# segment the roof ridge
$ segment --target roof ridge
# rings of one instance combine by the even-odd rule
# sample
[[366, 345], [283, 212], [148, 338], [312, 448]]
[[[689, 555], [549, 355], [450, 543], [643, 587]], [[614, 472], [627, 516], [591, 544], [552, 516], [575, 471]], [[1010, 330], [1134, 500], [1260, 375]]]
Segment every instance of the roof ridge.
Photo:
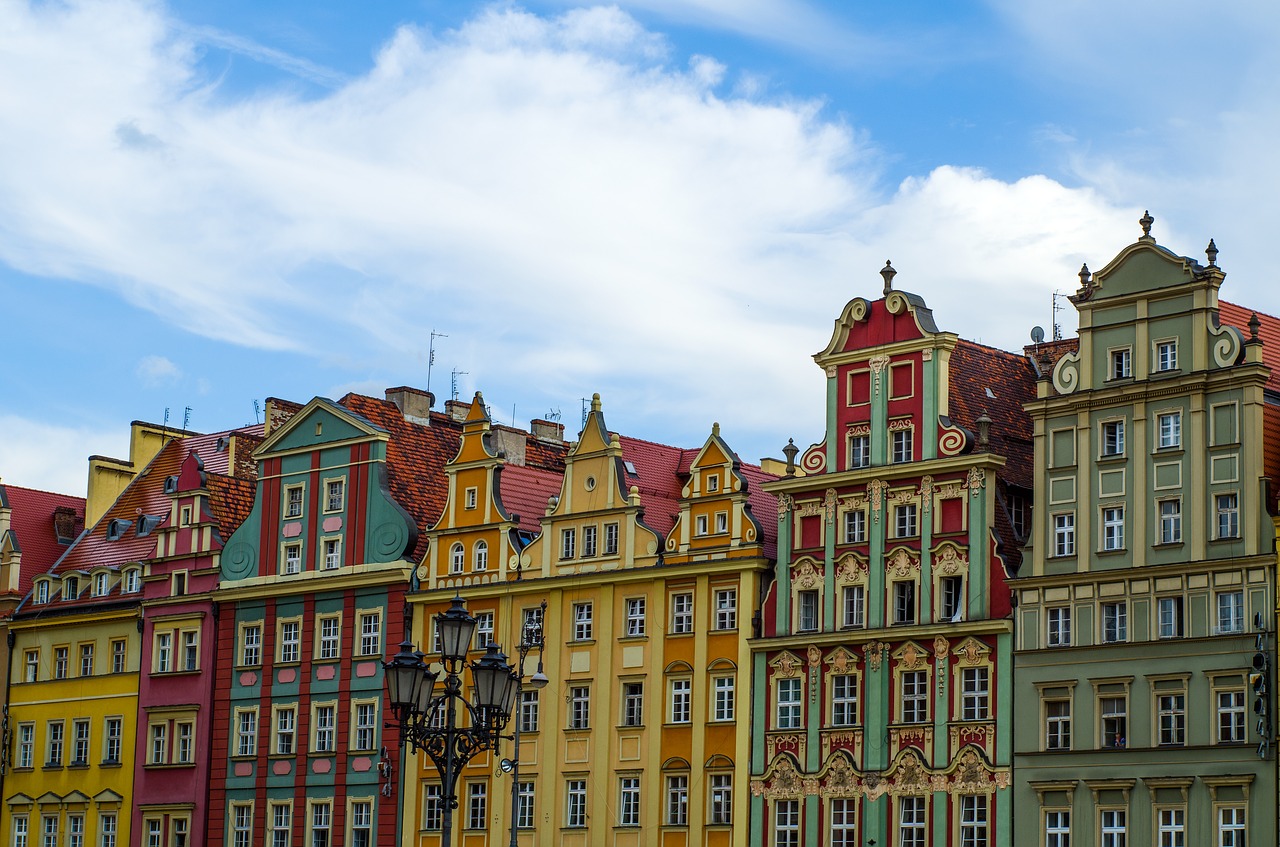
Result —
[[1219, 307], [1225, 305], [1236, 308], [1256, 314], [1261, 318], [1267, 318], [1280, 323], [1280, 316], [1273, 315], [1262, 310], [1219, 298]]
[[64, 493], [10, 483], [0, 481], [0, 485], [9, 490], [15, 489], [35, 493], [78, 500], [82, 502], [88, 499], [84, 496]]

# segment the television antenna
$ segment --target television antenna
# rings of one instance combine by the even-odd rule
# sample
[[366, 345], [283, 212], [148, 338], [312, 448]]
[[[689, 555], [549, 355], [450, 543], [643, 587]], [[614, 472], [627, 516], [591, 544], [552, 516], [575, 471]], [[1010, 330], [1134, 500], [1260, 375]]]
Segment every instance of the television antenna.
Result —
[[[426, 389], [429, 394], [430, 392], [432, 367], [435, 359], [434, 345], [437, 338], [447, 338], [447, 335], [436, 331], [433, 328], [430, 333], [427, 382]], [[456, 398], [456, 389], [455, 391], [455, 400]]]

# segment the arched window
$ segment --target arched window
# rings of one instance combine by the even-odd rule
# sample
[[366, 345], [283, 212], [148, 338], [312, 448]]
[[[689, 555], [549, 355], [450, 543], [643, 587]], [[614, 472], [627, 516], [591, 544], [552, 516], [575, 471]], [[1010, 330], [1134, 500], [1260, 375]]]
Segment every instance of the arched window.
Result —
[[473, 571], [483, 571], [487, 570], [488, 562], [488, 553], [487, 544], [484, 540], [476, 541], [474, 552]]
[[464, 547], [460, 542], [454, 544], [451, 549], [450, 560], [450, 573], [462, 573], [464, 567], [465, 557], [465, 552]]

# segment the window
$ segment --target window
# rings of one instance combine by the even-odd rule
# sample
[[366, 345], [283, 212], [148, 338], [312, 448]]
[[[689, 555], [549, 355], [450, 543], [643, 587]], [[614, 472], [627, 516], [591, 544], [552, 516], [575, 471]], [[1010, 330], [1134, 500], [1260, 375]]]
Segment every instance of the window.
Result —
[[42, 815], [42, 847], [57, 847], [59, 824], [59, 817], [56, 815]]
[[704, 536], [708, 534], [708, 517], [705, 515], [698, 515], [695, 519], [695, 536]]
[[1102, 456], [1107, 457], [1124, 455], [1125, 450], [1125, 421], [1109, 421], [1102, 424]]
[[73, 723], [73, 744], [71, 766], [87, 766], [89, 762], [90, 744], [90, 721], [86, 719], [76, 719]]
[[166, 632], [156, 632], [154, 646], [155, 652], [153, 665], [156, 673], [169, 673], [172, 669], [172, 633]]
[[851, 726], [856, 724], [858, 719], [857, 705], [858, 701], [857, 675], [845, 674], [839, 674], [832, 677], [832, 726]]
[[69, 647], [55, 647], [54, 652], [55, 656], [54, 671], [54, 678], [60, 680], [68, 678], [69, 651]]
[[870, 463], [870, 435], [856, 435], [849, 438], [850, 461], [850, 468], [855, 469], [868, 467]]
[[108, 573], [100, 573], [95, 575], [94, 580], [94, 596], [104, 596], [109, 593], [110, 581], [110, 577]]
[[341, 479], [329, 480], [326, 483], [326, 503], [325, 512], [331, 512], [341, 511], [344, 507], [345, 481]]
[[517, 793], [516, 823], [518, 829], [532, 829], [534, 825], [535, 793], [535, 782], [519, 782]]
[[328, 538], [323, 540], [324, 569], [328, 570], [337, 569], [341, 567], [342, 562], [341, 557], [341, 539], [337, 538]]
[[777, 728], [782, 729], [797, 729], [802, 727], [802, 711], [801, 680], [797, 678], [785, 678], [777, 681]]
[[524, 733], [538, 732], [539, 728], [539, 717], [540, 693], [536, 690], [522, 690], [520, 708], [520, 730]]
[[301, 517], [303, 513], [304, 491], [304, 484], [285, 486], [285, 518], [294, 518]]
[[643, 725], [643, 684], [638, 682], [623, 684], [623, 726], [636, 727]]
[[706, 478], [706, 491], [709, 493], [716, 493], [719, 489], [719, 484], [720, 480], [718, 476], [714, 475], [708, 475]]
[[1181, 447], [1181, 415], [1177, 412], [1159, 414], [1157, 417], [1158, 443], [1159, 449], [1172, 449]]
[[465, 501], [464, 509], [471, 510], [477, 508], [478, 500], [478, 489], [475, 487], [469, 487], [465, 489]]
[[916, 623], [916, 609], [915, 582], [910, 580], [893, 582], [894, 600], [894, 624], [909, 625]]
[[316, 753], [330, 753], [335, 751], [335, 730], [336, 708], [333, 704], [313, 705], [313, 736], [311, 752]]
[[733, 721], [735, 717], [735, 678], [731, 676], [719, 676], [712, 679], [713, 694], [713, 708], [712, 719], [716, 721]]
[[84, 847], [85, 823], [83, 814], [68, 814], [67, 819], [67, 834], [66, 847]]
[[940, 578], [941, 599], [940, 616], [942, 621], [955, 623], [962, 619], [964, 604], [963, 578], [959, 576], [948, 576]]
[[1125, 543], [1124, 508], [1120, 506], [1103, 508], [1103, 551], [1110, 551], [1123, 550]]
[[1159, 371], [1168, 371], [1177, 369], [1178, 365], [1177, 348], [1177, 341], [1163, 341], [1156, 344], [1156, 369]]
[[618, 826], [640, 826], [640, 779], [635, 777], [624, 777], [619, 780], [620, 792], [619, 815]]
[[24, 678], [26, 682], [34, 682], [38, 681], [40, 656], [39, 650], [26, 650], [24, 656], [25, 671]]
[[1218, 809], [1218, 841], [1219, 847], [1246, 847], [1246, 820], [1244, 807], [1223, 807]]
[[46, 765], [50, 767], [61, 767], [63, 762], [64, 724], [61, 720], [47, 722], [47, 746]]
[[830, 813], [831, 829], [829, 843], [830, 847], [860, 847], [856, 834], [856, 811], [857, 801], [849, 798], [837, 798], [831, 800]]
[[63, 586], [63, 599], [73, 599], [79, 596], [79, 581], [77, 577], [72, 576], [64, 579]]
[[989, 716], [989, 670], [984, 666], [974, 668], [962, 668], [961, 673], [961, 705], [962, 719], [966, 721], [978, 721], [987, 720]]
[[424, 788], [423, 829], [429, 831], [440, 831], [442, 827], [443, 809], [442, 792], [440, 784], [427, 784]]
[[1046, 836], [1045, 847], [1070, 847], [1070, 812], [1063, 810], [1045, 812]]
[[714, 825], [727, 825], [732, 823], [732, 774], [710, 774], [710, 785], [709, 824]]
[[851, 511], [845, 513], [844, 528], [844, 540], [845, 544], [858, 543], [866, 542], [866, 513], [862, 511]]
[[35, 602], [38, 604], [45, 604], [49, 602], [50, 583], [46, 580], [41, 580], [36, 582], [35, 587]]
[[1160, 694], [1157, 699], [1158, 743], [1163, 746], [1180, 746], [1185, 744], [1185, 694]]
[[465, 547], [460, 543], [454, 543], [450, 549], [450, 573], [455, 574], [459, 574], [463, 572], [465, 564]]
[[1123, 642], [1127, 640], [1127, 601], [1102, 603], [1102, 642], [1107, 643]]
[[299, 543], [286, 543], [284, 546], [284, 566], [283, 573], [287, 575], [300, 574], [302, 569], [302, 545]]
[[1239, 633], [1244, 631], [1243, 591], [1230, 591], [1217, 594], [1217, 623], [1219, 633]]
[[798, 623], [800, 631], [816, 631], [819, 627], [819, 592], [815, 590], [805, 590], [799, 592], [798, 597], [799, 610]]
[[1101, 747], [1111, 749], [1124, 749], [1127, 745], [1127, 699], [1123, 697], [1102, 697], [1099, 702], [1099, 709], [1101, 724]]
[[482, 782], [470, 782], [468, 786], [468, 792], [467, 801], [468, 805], [467, 822], [467, 828], [475, 830], [485, 829], [487, 822], [487, 784]]
[[300, 655], [300, 622], [296, 620], [280, 622], [280, 631], [279, 662], [283, 664], [298, 663]]
[[103, 764], [116, 764], [121, 762], [122, 728], [123, 722], [121, 717], [109, 717], [104, 720], [104, 739]]
[[715, 515], [715, 532], [719, 534], [728, 533], [728, 512], [717, 512]]
[[848, 627], [865, 627], [865, 587], [861, 585], [844, 586], [842, 593], [843, 601], [843, 626]]
[[928, 675], [926, 670], [904, 672], [901, 676], [902, 708], [902, 723], [922, 723], [928, 721]]
[[572, 528], [567, 528], [562, 530], [561, 535], [561, 552], [560, 556], [561, 560], [574, 558], [575, 554], [576, 540], [576, 529]]
[[137, 593], [141, 587], [141, 571], [137, 568], [128, 568], [123, 573], [123, 593]]
[[331, 660], [338, 659], [340, 655], [340, 637], [341, 619], [337, 616], [319, 618], [319, 627], [320, 633], [318, 658], [322, 660]]
[[476, 644], [478, 648], [484, 649], [494, 642], [495, 638], [494, 621], [494, 612], [474, 612], [476, 620]]
[[14, 816], [12, 824], [12, 841], [13, 847], [28, 847], [29, 822], [27, 816]]
[[94, 643], [80, 644], [80, 676], [85, 677], [92, 676], [95, 670], [94, 663]]
[[1051, 647], [1062, 646], [1071, 646], [1071, 611], [1069, 607], [1051, 607], [1046, 610], [1047, 620], [1047, 645]]
[[488, 549], [487, 542], [483, 540], [478, 540], [475, 545], [473, 552], [473, 570], [477, 572], [482, 572], [487, 570], [488, 566]]
[[1110, 358], [1111, 365], [1110, 376], [1111, 379], [1123, 379], [1131, 377], [1131, 350], [1127, 348], [1111, 351]]
[[1217, 743], [1242, 743], [1246, 741], [1245, 695], [1243, 690], [1217, 691]]
[[892, 463], [904, 463], [911, 462], [913, 457], [912, 442], [913, 431], [909, 430], [897, 430], [892, 433]]
[[584, 558], [595, 557], [597, 554], [597, 539], [598, 531], [595, 525], [583, 526], [583, 546], [582, 554]]
[[775, 803], [774, 826], [774, 847], [799, 847], [800, 841], [800, 804], [798, 800], [780, 800]]
[[1232, 538], [1239, 538], [1239, 520], [1238, 495], [1234, 493], [1216, 495], [1215, 500], [1217, 516], [1217, 537], [1223, 539]]
[[626, 607], [626, 633], [628, 637], [637, 637], [645, 635], [645, 613], [646, 601], [644, 597], [629, 598], [625, 601]]
[[290, 847], [291, 843], [292, 811], [291, 806], [286, 803], [272, 803], [271, 808], [271, 847]]
[[111, 642], [112, 654], [112, 673], [124, 673], [126, 670], [126, 660], [127, 642], [124, 640], [114, 640]]
[[616, 555], [618, 551], [619, 524], [615, 522], [613, 523], [608, 523], [604, 525], [604, 533], [605, 537], [604, 550], [605, 555]]
[[1101, 847], [1126, 847], [1127, 841], [1127, 826], [1126, 809], [1107, 809], [1100, 812]]
[[1069, 556], [1075, 554], [1074, 513], [1054, 515], [1054, 556]]
[[354, 708], [353, 749], [359, 751], [372, 751], [376, 748], [378, 710], [376, 702], [364, 702], [355, 704]]
[[330, 841], [332, 814], [332, 808], [330, 802], [315, 802], [311, 808], [310, 839], [308, 847], [329, 847]]
[[680, 593], [672, 595], [672, 619], [671, 630], [672, 634], [688, 634], [693, 632], [693, 595], [689, 593]]
[[273, 752], [277, 755], [291, 755], [295, 752], [296, 710], [293, 706], [287, 707], [275, 707], [275, 719]]
[[381, 643], [381, 612], [362, 613], [360, 617], [361, 627], [360, 654], [364, 656], [380, 656], [382, 652]]
[[899, 820], [899, 847], [925, 847], [926, 843], [925, 816], [925, 798], [917, 796], [905, 796], [900, 799]]
[[732, 630], [737, 628], [736, 605], [736, 589], [722, 589], [714, 592], [715, 606], [714, 610], [715, 620], [714, 630]]
[[578, 779], [573, 779], [567, 781], [566, 792], [566, 827], [575, 828], [581, 828], [586, 827], [587, 823], [586, 817], [587, 813], [587, 785], [586, 780]]
[[1160, 544], [1174, 544], [1181, 543], [1182, 538], [1181, 531], [1181, 502], [1178, 498], [1159, 501]]
[[674, 724], [689, 723], [691, 719], [691, 679], [672, 679], [670, 683], [670, 722]]
[[237, 710], [236, 730], [237, 734], [236, 747], [236, 755], [242, 757], [255, 755], [256, 751], [257, 720], [258, 716], [256, 709]]
[[1046, 750], [1071, 750], [1071, 705], [1070, 700], [1047, 700], [1045, 704], [1046, 724]]
[[575, 603], [573, 607], [574, 615], [574, 639], [580, 641], [593, 639], [593, 613], [592, 602]]
[[1183, 636], [1183, 599], [1180, 595], [1175, 597], [1162, 597], [1157, 599], [1158, 609], [1159, 638], [1178, 638]]
[[199, 632], [195, 630], [187, 630], [182, 632], [183, 648], [181, 669], [185, 671], [194, 671], [199, 669]]
[[23, 723], [18, 725], [17, 742], [16, 767], [22, 769], [34, 767], [35, 726], [31, 723]]
[[915, 504], [903, 504], [895, 507], [895, 538], [913, 537], [917, 535], [917, 508]]
[[588, 729], [590, 725], [590, 688], [586, 686], [572, 686], [570, 690], [570, 729]]
[[666, 778], [667, 799], [666, 810], [666, 824], [672, 826], [686, 826], [688, 822], [688, 775], [671, 775]]
[[1185, 810], [1181, 808], [1173, 808], [1171, 809], [1159, 809], [1158, 814], [1158, 847], [1185, 847]]
[[232, 847], [250, 847], [253, 843], [253, 820], [252, 805], [236, 804], [232, 806]]
[[960, 847], [988, 847], [987, 799], [986, 795], [962, 795], [960, 806]]

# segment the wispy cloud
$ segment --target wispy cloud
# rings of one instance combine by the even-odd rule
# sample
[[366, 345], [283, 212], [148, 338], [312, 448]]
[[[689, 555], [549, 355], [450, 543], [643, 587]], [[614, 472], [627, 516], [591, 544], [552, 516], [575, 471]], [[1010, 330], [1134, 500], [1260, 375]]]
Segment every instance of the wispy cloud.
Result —
[[166, 357], [155, 355], [143, 357], [138, 363], [135, 372], [139, 379], [148, 387], [159, 387], [177, 382], [182, 376], [182, 370], [173, 362]]
[[11, 415], [0, 415], [0, 465], [0, 476], [6, 483], [79, 496], [85, 495], [88, 476], [87, 455], [96, 454], [126, 458], [128, 450], [128, 427], [124, 423], [116, 430], [98, 430], [87, 427], [72, 427]]
[[276, 68], [327, 88], [337, 88], [348, 81], [346, 75], [308, 60], [259, 43], [245, 37], [206, 26], [195, 27], [178, 24], [174, 31], [198, 43], [220, 48]]

